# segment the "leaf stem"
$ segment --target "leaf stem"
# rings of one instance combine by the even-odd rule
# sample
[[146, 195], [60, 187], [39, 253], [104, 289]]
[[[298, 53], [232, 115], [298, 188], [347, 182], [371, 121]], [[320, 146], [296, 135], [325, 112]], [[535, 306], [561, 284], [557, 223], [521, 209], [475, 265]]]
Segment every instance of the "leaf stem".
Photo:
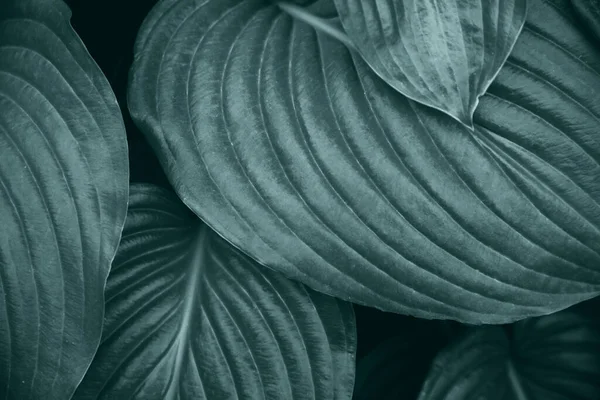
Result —
[[168, 391], [164, 398], [167, 399], [173, 399], [180, 398], [179, 387], [179, 381], [183, 373], [183, 369], [186, 355], [187, 354], [194, 317], [194, 312], [196, 311], [202, 277], [205, 254], [206, 253], [207, 227], [201, 223], [197, 236], [189, 261], [189, 270], [186, 271], [187, 279], [184, 295], [184, 300], [181, 312], [182, 316], [180, 322], [175, 343], [177, 347], [177, 351], [173, 360], [174, 366], [172, 377]]
[[528, 396], [527, 396], [515, 369], [513, 362], [509, 359], [507, 362], [507, 372], [510, 383], [517, 400], [528, 400]]
[[322, 32], [338, 40], [351, 49], [356, 50], [354, 43], [351, 40], [345, 32], [334, 25], [326, 19], [318, 17], [308, 12], [306, 9], [296, 5], [284, 2], [277, 3], [279, 8], [290, 15], [290, 16], [308, 24], [317, 30]]

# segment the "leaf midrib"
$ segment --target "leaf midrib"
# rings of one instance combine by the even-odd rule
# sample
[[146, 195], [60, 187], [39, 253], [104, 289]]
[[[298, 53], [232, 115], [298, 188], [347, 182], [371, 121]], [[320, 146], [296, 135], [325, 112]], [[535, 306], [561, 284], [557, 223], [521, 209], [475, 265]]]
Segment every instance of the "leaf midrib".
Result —
[[506, 362], [507, 373], [509, 380], [512, 393], [514, 394], [517, 400], [530, 400], [526, 393], [524, 389], [513, 362], [509, 357]]
[[203, 224], [197, 231], [195, 240], [192, 244], [192, 249], [186, 273], [188, 275], [186, 288], [183, 294], [184, 298], [181, 319], [175, 342], [177, 350], [173, 367], [173, 373], [169, 388], [164, 399], [174, 400], [179, 398], [178, 382], [180, 381], [182, 369], [185, 359], [185, 353], [189, 340], [193, 316], [196, 309], [194, 306], [199, 295], [201, 285], [200, 281], [202, 270], [203, 261], [205, 257], [206, 249], [207, 228]]

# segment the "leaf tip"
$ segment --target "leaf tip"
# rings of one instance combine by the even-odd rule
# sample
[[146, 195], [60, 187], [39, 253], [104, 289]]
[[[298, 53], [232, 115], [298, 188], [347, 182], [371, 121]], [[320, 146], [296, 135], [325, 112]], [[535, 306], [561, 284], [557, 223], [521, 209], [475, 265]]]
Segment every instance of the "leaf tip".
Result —
[[459, 120], [463, 126], [465, 126], [469, 131], [473, 132], [474, 130], [474, 123], [472, 117], [467, 118], [469, 119], [461, 119]]
[[474, 131], [474, 126], [473, 115], [474, 108], [473, 111], [468, 111], [464, 110], [464, 111], [453, 112], [449, 110], [445, 112], [457, 121], [462, 125], [471, 131]]

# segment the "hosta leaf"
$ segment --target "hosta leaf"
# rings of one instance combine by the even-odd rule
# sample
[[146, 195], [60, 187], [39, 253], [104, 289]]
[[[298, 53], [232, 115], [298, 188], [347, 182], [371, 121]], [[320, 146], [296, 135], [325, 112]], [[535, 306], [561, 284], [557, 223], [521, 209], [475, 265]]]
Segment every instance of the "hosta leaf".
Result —
[[131, 188], [130, 206], [122, 241], [108, 280], [105, 329], [99, 351], [74, 399], [210, 399], [347, 399], [351, 398], [354, 376], [354, 358], [356, 342], [354, 316], [351, 305], [313, 291], [276, 273], [262, 268], [227, 243], [200, 221], [171, 193], [150, 185], [136, 185]]
[[[343, 30], [334, 4], [328, 1], [318, 1], [308, 6], [302, 7], [292, 3], [277, 3], [278, 7], [293, 17], [312, 26], [315, 29], [338, 40], [343, 43], [349, 48], [354, 49], [354, 44]], [[329, 5], [334, 9], [328, 9], [327, 5]]]
[[189, 207], [223, 237], [261, 263], [322, 292], [365, 305], [426, 318], [450, 318], [473, 323], [499, 323], [552, 312], [600, 293], [600, 104], [600, 50], [579, 29], [568, 2], [531, 1], [528, 22], [505, 66], [480, 102], [473, 132], [443, 113], [408, 100], [375, 75], [365, 63], [337, 41], [288, 16], [276, 6], [261, 0], [164, 0], [149, 15], [138, 36], [128, 99], [134, 119], [147, 135], [178, 194]]
[[106, 80], [69, 24], [70, 11], [63, 2], [54, 0], [1, 0], [0, 5], [0, 346], [0, 399], [21, 400], [36, 399], [69, 399], [85, 372], [99, 343], [102, 326], [105, 281], [123, 228], [128, 198], [128, 173], [126, 137], [117, 102]]
[[568, 310], [553, 315], [517, 322], [512, 328], [510, 339], [501, 327], [485, 327], [475, 328], [436, 357], [418, 400], [482, 399], [491, 400], [515, 399], [522, 400], [595, 400], [600, 398], [600, 321], [595, 317]]
[[332, 0], [297, 0], [285, 1], [269, 0], [272, 2], [277, 4], [280, 8], [285, 8], [293, 5], [296, 9], [306, 13], [309, 15], [313, 15], [328, 20], [335, 20], [341, 28], [341, 22], [339, 22], [339, 16], [335, 4]]
[[342, 24], [362, 56], [378, 75], [398, 91], [411, 99], [449, 114], [469, 127], [473, 126], [473, 114], [479, 100], [494, 79], [509, 55], [524, 25], [527, 9], [527, 0], [378, 0], [374, 1], [352, 0], [335, 0]]

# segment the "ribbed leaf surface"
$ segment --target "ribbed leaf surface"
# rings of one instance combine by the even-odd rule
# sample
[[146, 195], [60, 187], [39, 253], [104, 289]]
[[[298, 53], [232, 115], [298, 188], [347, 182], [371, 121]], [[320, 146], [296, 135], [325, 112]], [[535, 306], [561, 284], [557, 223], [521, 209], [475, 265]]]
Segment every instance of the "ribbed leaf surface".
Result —
[[488, 400], [595, 400], [600, 398], [600, 325], [595, 313], [591, 316], [569, 310], [548, 316], [518, 322], [513, 326], [512, 339], [499, 327], [476, 328], [437, 356], [418, 400], [484, 399]]
[[107, 285], [106, 321], [101, 347], [74, 399], [128, 399], [159, 400], [182, 399], [350, 399], [354, 380], [354, 358], [356, 343], [354, 315], [351, 304], [315, 292], [274, 272], [261, 267], [232, 247], [198, 219], [171, 193], [150, 185], [136, 185], [131, 188], [130, 206], [123, 237]]
[[473, 114], [479, 100], [494, 79], [509, 55], [523, 27], [527, 11], [527, 0], [378, 0], [374, 1], [352, 0], [334, 0], [343, 26], [360, 53], [373, 70], [389, 84], [409, 98], [442, 111], [471, 127], [473, 123]]
[[477, 108], [474, 133], [443, 113], [408, 100], [374, 74], [361, 58], [351, 54], [344, 45], [291, 18], [270, 2], [259, 0], [164, 0], [150, 13], [138, 36], [129, 97], [133, 117], [148, 136], [176, 190], [185, 203], [222, 236], [261, 263], [328, 294], [377, 308], [429, 318], [451, 318], [467, 322], [499, 323], [555, 311], [600, 293], [600, 102], [600, 50], [579, 29], [569, 2], [532, 0], [528, 20], [511, 56]]
[[1, 0], [0, 5], [0, 400], [69, 399], [90, 363], [101, 337], [105, 282], [123, 228], [128, 198], [128, 173], [126, 137], [117, 102], [106, 80], [69, 24], [70, 11], [63, 2], [54, 0]]

